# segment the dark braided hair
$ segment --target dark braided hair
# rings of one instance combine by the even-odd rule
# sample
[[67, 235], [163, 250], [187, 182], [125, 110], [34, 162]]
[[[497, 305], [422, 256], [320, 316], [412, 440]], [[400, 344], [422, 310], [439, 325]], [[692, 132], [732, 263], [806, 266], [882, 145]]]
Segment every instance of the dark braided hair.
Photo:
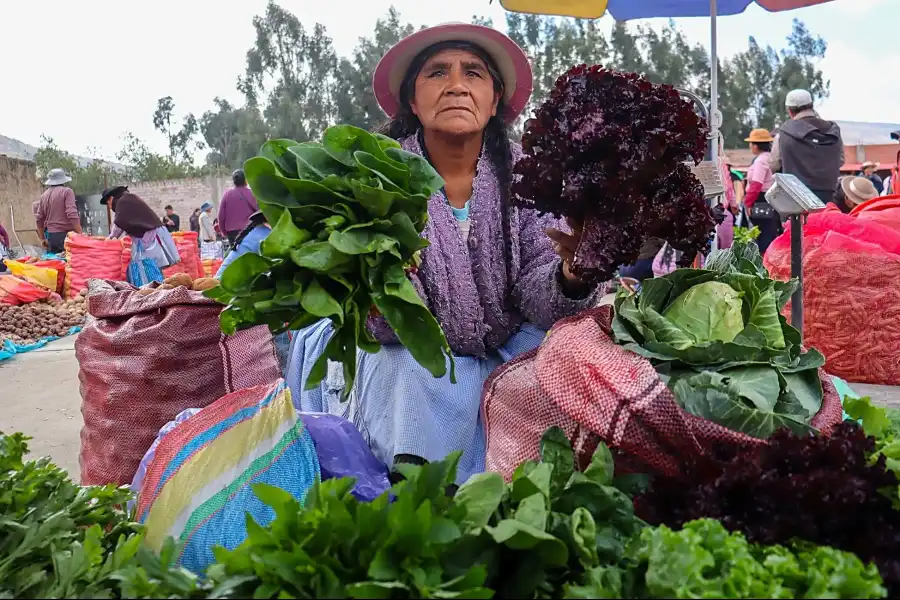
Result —
[[233, 245], [234, 249], [238, 247], [250, 232], [258, 226], [267, 223], [267, 219], [261, 211], [251, 215], [248, 224], [235, 238]]
[[[413, 135], [419, 135], [419, 141], [426, 159], [428, 155], [422, 136], [422, 124], [411, 108], [411, 101], [414, 96], [416, 78], [427, 61], [439, 52], [446, 50], [463, 50], [473, 54], [483, 61], [493, 81], [494, 90], [500, 97], [495, 115], [491, 117], [485, 127], [482, 152], [487, 154], [496, 172], [499, 191], [508, 287], [512, 286], [512, 261], [510, 211], [509, 197], [513, 170], [513, 158], [508, 125], [502, 117], [507, 114], [508, 108], [504, 99], [504, 89], [502, 77], [494, 59], [482, 48], [469, 42], [452, 40], [437, 43], [420, 52], [411, 62], [400, 88], [399, 99], [400, 108], [395, 116], [376, 131], [397, 140]], [[510, 299], [508, 294], [505, 302], [509, 303]]]

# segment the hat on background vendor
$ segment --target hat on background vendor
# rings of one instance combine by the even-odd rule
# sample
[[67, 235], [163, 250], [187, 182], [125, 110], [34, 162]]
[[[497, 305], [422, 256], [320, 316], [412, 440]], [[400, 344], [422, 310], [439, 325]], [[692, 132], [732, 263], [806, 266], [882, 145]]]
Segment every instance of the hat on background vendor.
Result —
[[884, 183], [881, 177], [877, 174], [877, 170], [880, 168], [880, 164], [874, 161], [867, 161], [861, 164], [861, 170], [858, 176], [866, 178], [870, 180], [880, 195], [883, 191], [884, 187]]
[[851, 209], [856, 206], [879, 196], [879, 194], [873, 183], [867, 177], [852, 177], [848, 176], [841, 179], [841, 189], [843, 193], [846, 204]]
[[115, 200], [121, 198], [128, 190], [128, 186], [116, 186], [102, 190], [100, 204], [102, 205], [106, 205], [111, 201], [113, 202], [112, 209], [115, 210]]

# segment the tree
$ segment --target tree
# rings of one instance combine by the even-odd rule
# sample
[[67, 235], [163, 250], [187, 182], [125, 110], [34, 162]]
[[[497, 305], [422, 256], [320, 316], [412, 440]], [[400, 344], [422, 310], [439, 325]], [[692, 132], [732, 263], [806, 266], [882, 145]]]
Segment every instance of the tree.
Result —
[[260, 107], [273, 136], [305, 141], [319, 135], [329, 125], [335, 122], [337, 114], [334, 99], [338, 61], [331, 39], [322, 25], [316, 24], [308, 33], [296, 16], [270, 0], [263, 16], [254, 17], [253, 24], [256, 34], [256, 44], [247, 52], [245, 72], [238, 82], [238, 89], [245, 95], [248, 105]]
[[233, 169], [238, 168], [249, 158], [256, 156], [268, 137], [268, 129], [259, 111], [255, 106], [235, 107], [226, 100], [218, 97], [214, 99], [216, 109], [204, 112], [200, 120], [200, 129], [210, 151], [207, 157], [207, 165], [218, 168]]
[[[53, 139], [46, 136], [41, 136], [41, 145], [35, 154], [34, 160], [37, 166], [38, 175], [42, 178], [46, 177], [50, 170], [56, 168], [61, 168], [73, 178], [70, 186], [77, 195], [86, 195], [99, 193], [108, 185], [112, 185], [124, 182], [125, 176], [110, 163], [103, 160], [94, 158], [84, 162], [84, 167], [79, 159], [66, 151], [59, 148]], [[96, 155], [100, 153], [94, 149], [88, 149], [88, 155]]]
[[379, 106], [372, 91], [372, 81], [375, 68], [383, 55], [399, 40], [416, 30], [410, 23], [403, 23], [397, 10], [391, 6], [386, 16], [376, 21], [374, 32], [372, 38], [360, 37], [351, 59], [341, 59], [339, 66], [339, 77], [342, 83], [336, 96], [337, 121], [370, 130], [381, 124], [386, 118]]
[[118, 159], [126, 165], [128, 179], [132, 181], [155, 181], [193, 177], [201, 175], [202, 171], [189, 162], [175, 162], [170, 157], [155, 153], [141, 140], [130, 132], [123, 135], [123, 146], [117, 155]]
[[202, 142], [194, 142], [199, 129], [197, 121], [193, 114], [189, 113], [183, 118], [180, 127], [175, 120], [174, 116], [175, 104], [171, 95], [158, 99], [157, 108], [153, 115], [153, 124], [155, 128], [166, 136], [169, 150], [169, 159], [174, 163], [183, 162], [193, 164], [193, 151], [202, 149]]

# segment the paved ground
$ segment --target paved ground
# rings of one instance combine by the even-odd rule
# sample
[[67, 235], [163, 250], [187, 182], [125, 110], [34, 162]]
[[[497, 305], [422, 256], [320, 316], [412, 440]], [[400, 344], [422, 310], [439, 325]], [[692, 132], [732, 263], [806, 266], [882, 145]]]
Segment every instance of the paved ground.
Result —
[[[0, 361], [0, 431], [11, 432], [20, 431], [34, 437], [30, 443], [33, 454], [39, 456], [49, 455], [60, 466], [66, 469], [77, 479], [79, 472], [78, 456], [80, 444], [79, 437], [82, 424], [78, 369], [74, 354], [74, 335], [47, 345], [42, 349], [20, 355], [8, 360]], [[873, 386], [853, 384], [853, 389], [862, 395], [869, 395], [878, 403], [900, 408], [900, 387]]]

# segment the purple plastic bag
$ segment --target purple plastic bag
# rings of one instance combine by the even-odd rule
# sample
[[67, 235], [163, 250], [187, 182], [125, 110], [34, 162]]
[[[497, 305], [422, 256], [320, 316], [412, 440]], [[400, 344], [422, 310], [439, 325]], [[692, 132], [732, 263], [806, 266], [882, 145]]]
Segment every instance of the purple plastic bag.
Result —
[[332, 478], [355, 477], [356, 483], [352, 493], [360, 501], [370, 502], [390, 488], [389, 473], [387, 467], [376, 458], [358, 431], [350, 421], [334, 415], [323, 413], [298, 413], [313, 439], [320, 465], [322, 481]]

